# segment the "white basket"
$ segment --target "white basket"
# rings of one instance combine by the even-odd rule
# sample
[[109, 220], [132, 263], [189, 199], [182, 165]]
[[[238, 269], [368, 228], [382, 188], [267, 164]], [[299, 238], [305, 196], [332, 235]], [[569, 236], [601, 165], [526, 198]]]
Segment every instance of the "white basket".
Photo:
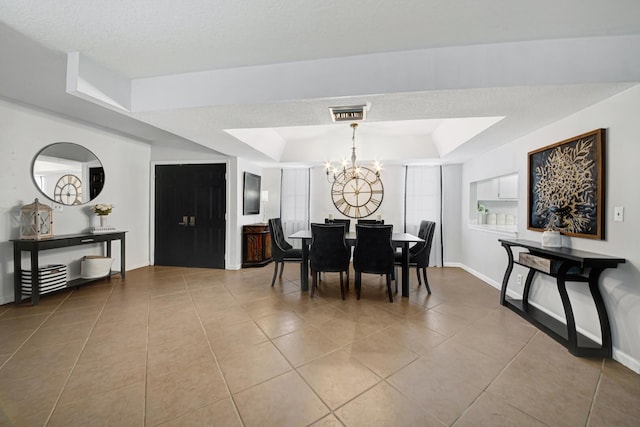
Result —
[[81, 262], [81, 278], [86, 279], [91, 279], [103, 277], [110, 275], [111, 267], [114, 260], [110, 257], [96, 256], [84, 256]]

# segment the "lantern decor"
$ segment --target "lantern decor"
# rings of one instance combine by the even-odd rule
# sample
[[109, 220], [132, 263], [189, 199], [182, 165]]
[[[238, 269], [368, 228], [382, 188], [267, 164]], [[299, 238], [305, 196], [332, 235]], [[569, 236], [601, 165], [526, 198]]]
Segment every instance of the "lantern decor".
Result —
[[26, 205], [21, 208], [20, 229], [20, 239], [31, 240], [37, 240], [51, 238], [53, 237], [53, 228], [52, 209], [50, 206], [40, 203], [36, 197], [34, 203]]

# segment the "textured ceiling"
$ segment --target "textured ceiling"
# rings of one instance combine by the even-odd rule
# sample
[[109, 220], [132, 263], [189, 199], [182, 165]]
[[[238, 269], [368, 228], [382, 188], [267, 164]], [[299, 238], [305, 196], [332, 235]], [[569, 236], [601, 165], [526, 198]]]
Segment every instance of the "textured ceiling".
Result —
[[493, 0], [420, 0], [365, 0], [359, 1], [319, 0], [214, 0], [163, 1], [145, 0], [60, 0], [49, 2], [34, 0], [0, 1], [0, 17], [13, 28], [55, 50], [63, 52], [77, 51], [130, 78], [215, 69], [437, 47], [531, 40], [640, 33], [640, 2], [633, 0], [541, 0], [535, 1]]
[[[369, 120], [399, 148], [388, 160], [430, 160], [439, 147], [427, 147], [423, 141], [432, 140], [429, 130], [408, 122], [456, 118], [505, 116], [503, 120], [448, 155], [448, 161], [458, 161], [514, 139], [637, 84], [640, 78], [622, 79], [608, 75], [607, 64], [594, 62], [595, 68], [604, 78], [581, 79], [579, 71], [574, 79], [554, 80], [555, 75], [545, 76], [544, 84], [515, 69], [524, 78], [512, 81], [510, 71], [491, 69], [494, 74], [476, 77], [461, 65], [471, 78], [448, 87], [441, 82], [456, 76], [455, 68], [446, 68], [447, 75], [433, 77], [434, 86], [429, 90], [389, 91], [389, 85], [372, 86], [358, 93], [358, 86], [342, 97], [310, 80], [307, 91], [303, 90], [286, 99], [258, 101], [248, 96], [222, 103], [214, 100], [207, 104], [131, 112], [116, 111], [65, 93], [66, 53], [77, 52], [125, 79], [175, 75], [196, 71], [221, 70], [260, 70], [260, 66], [283, 64], [285, 70], [294, 68], [295, 63], [324, 64], [335, 58], [353, 58], [356, 63], [364, 55], [399, 53], [438, 48], [433, 56], [455, 62], [459, 47], [530, 41], [640, 35], [640, 2], [636, 0], [541, 0], [536, 2], [505, 0], [474, 0], [318, 1], [192, 0], [180, 2], [144, 0], [61, 0], [54, 2], [26, 0], [0, 2], [0, 54], [4, 59], [0, 71], [0, 95], [163, 146], [175, 146], [193, 143], [211, 150], [268, 164], [276, 162], [305, 163], [322, 160], [318, 154], [299, 148], [314, 126], [328, 126], [327, 106], [372, 102]], [[228, 133], [227, 129], [264, 129], [263, 137], [280, 138], [280, 143], [268, 148], [243, 143]], [[378, 59], [389, 60], [394, 56], [369, 56], [370, 66], [363, 71], [373, 81]], [[255, 83], [254, 93], [278, 82], [274, 79]], [[640, 54], [637, 50], [626, 66], [633, 69]], [[499, 74], [498, 84], [483, 83], [483, 78], [492, 78]], [[514, 45], [514, 52], [521, 54], [529, 45]], [[401, 82], [406, 69], [397, 69], [397, 78]], [[562, 61], [562, 56], [550, 59], [549, 66]], [[242, 92], [242, 85], [232, 86], [231, 91]], [[608, 68], [617, 69], [625, 66], [625, 62]], [[348, 135], [343, 151], [349, 149]]]

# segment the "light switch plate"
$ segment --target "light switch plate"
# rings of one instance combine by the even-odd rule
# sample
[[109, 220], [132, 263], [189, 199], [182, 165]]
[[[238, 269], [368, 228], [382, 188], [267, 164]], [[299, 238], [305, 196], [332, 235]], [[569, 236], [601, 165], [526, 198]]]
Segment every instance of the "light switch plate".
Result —
[[624, 220], [624, 207], [620, 206], [616, 206], [618, 207], [614, 207], [614, 221], [619, 222], [625, 221]]

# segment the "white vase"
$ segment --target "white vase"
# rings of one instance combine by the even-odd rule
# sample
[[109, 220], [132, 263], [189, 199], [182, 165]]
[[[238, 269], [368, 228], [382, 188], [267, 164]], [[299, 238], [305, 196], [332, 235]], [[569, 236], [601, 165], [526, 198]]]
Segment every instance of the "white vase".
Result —
[[100, 226], [102, 227], [106, 227], [107, 225], [107, 215], [101, 215], [99, 216], [100, 220]]
[[542, 239], [541, 243], [543, 247], [562, 247], [562, 237], [560, 231], [548, 230], [542, 233]]

